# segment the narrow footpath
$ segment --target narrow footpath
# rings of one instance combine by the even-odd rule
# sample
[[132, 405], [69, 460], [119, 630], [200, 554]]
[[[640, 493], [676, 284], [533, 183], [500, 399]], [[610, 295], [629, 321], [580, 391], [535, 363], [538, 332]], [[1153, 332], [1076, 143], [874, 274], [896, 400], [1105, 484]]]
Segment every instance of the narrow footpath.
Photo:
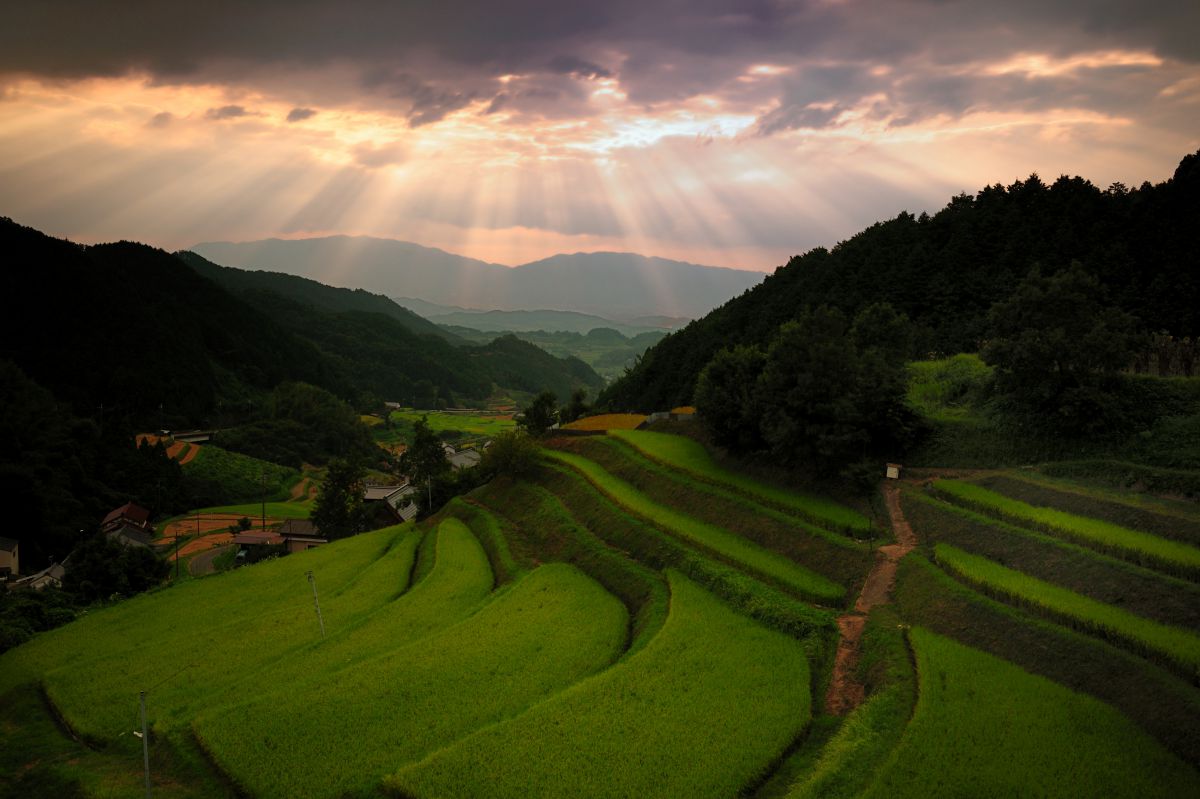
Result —
[[861, 638], [870, 610], [876, 606], [890, 602], [899, 560], [915, 548], [917, 542], [910, 526], [904, 518], [900, 502], [900, 493], [897, 484], [890, 483], [884, 487], [884, 495], [896, 542], [878, 547], [876, 560], [851, 611], [839, 617], [837, 621], [841, 636], [835, 658], [834, 666], [825, 701], [826, 713], [839, 716], [846, 715], [863, 702], [866, 687], [856, 678], [855, 671], [861, 652]]
[[213, 561], [219, 556], [227, 551], [235, 545], [230, 544], [219, 547], [198, 554], [192, 558], [188, 565], [189, 572], [194, 576], [201, 576], [215, 572]]

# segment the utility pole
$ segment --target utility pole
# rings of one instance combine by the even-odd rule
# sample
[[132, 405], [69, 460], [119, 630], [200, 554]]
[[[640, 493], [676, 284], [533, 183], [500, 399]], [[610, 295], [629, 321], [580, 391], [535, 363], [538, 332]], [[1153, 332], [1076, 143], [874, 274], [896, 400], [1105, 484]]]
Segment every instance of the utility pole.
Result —
[[151, 784], [148, 751], [148, 736], [146, 706], [146, 691], [139, 691], [139, 697], [142, 731], [141, 735], [143, 744], [145, 792], [147, 799], [151, 798]]
[[317, 589], [315, 583], [315, 578], [313, 573], [310, 569], [306, 574], [312, 588], [316, 613], [319, 621], [322, 637], [323, 639], [325, 636], [325, 630], [324, 626], [318, 598]]
[[262, 504], [261, 509], [261, 529], [265, 534], [265, 468], [260, 470], [261, 490], [261, 500]]

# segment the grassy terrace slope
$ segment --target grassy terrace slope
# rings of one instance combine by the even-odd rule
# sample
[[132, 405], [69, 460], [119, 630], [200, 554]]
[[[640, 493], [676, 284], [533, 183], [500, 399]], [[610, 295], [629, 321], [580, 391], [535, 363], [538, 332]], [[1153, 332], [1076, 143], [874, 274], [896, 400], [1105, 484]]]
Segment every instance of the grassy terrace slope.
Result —
[[754, 544], [721, 528], [703, 522], [655, 502], [625, 482], [614, 477], [590, 459], [568, 453], [545, 450], [547, 456], [573, 468], [621, 506], [648, 519], [674, 534], [768, 578], [800, 595], [828, 602], [837, 602], [845, 595], [845, 588], [815, 573], [776, 553]]
[[809, 519], [818, 524], [859, 536], [870, 536], [871, 522], [862, 514], [824, 498], [771, 486], [724, 468], [715, 462], [704, 447], [694, 440], [682, 436], [646, 431], [613, 430], [610, 434], [631, 445], [647, 456], [666, 465], [686, 472], [702, 480], [737, 489], [762, 502], [781, 507]]
[[896, 752], [866, 796], [871, 797], [991, 796], [1033, 795], [1129, 797], [1179, 797], [1200, 795], [1200, 776], [1111, 707], [994, 657], [917, 627], [910, 632], [921, 687], [916, 712]]
[[[241, 681], [261, 682], [260, 671], [288, 653], [320, 639], [305, 572], [312, 569], [322, 594], [326, 625], [332, 632], [349, 625], [407, 586], [408, 574], [405, 570], [416, 536], [407, 525], [381, 530], [265, 564], [147, 594], [88, 614], [72, 624], [47, 633], [0, 658], [0, 693], [25, 680], [43, 679], [48, 693], [74, 728], [89, 738], [107, 742], [126, 732], [140, 689], [150, 690], [150, 715], [159, 731], [169, 731], [190, 720], [196, 709], [217, 701]], [[362, 580], [364, 591], [340, 591]], [[402, 566], [392, 571], [385, 568], [392, 552], [392, 562]]]
[[326, 670], [261, 702], [227, 708], [202, 716], [196, 723], [196, 732], [217, 761], [237, 782], [259, 797], [337, 797], [369, 790], [382, 776], [487, 724], [496, 722], [606, 666], [618, 657], [624, 645], [627, 617], [623, 606], [595, 582], [565, 563], [538, 567], [467, 620], [407, 647], [399, 636], [387, 653], [337, 671]]
[[988, 559], [967, 553], [947, 544], [937, 544], [935, 551], [936, 560], [950, 571], [985, 591], [1019, 603], [1043, 609], [1087, 631], [1095, 630], [1106, 636], [1131, 644], [1135, 649], [1162, 656], [1195, 680], [1200, 674], [1200, 636], [1183, 629], [1157, 623], [1003, 566]]
[[1035, 506], [1003, 495], [971, 483], [954, 480], [940, 480], [935, 483], [935, 490], [951, 499], [1020, 523], [1033, 524], [1049, 532], [1065, 536], [1080, 543], [1113, 552], [1140, 563], [1195, 578], [1200, 576], [1200, 548], [1156, 536], [1097, 519], [1085, 517], [1052, 508]]
[[664, 628], [643, 650], [615, 667], [577, 685], [515, 719], [487, 728], [399, 773], [387, 783], [398, 795], [418, 797], [461, 796], [515, 797], [546, 796], [627, 797], [730, 797], [751, 781], [776, 759], [809, 720], [808, 666], [800, 643], [729, 611], [720, 601], [677, 573], [670, 572], [671, 608]]

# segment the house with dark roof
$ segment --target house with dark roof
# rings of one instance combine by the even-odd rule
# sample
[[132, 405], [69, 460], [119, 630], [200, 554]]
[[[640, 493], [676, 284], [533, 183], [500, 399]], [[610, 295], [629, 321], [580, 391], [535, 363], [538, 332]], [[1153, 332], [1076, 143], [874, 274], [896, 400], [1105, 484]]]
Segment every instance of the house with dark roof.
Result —
[[154, 530], [149, 521], [150, 511], [132, 502], [130, 502], [115, 509], [105, 516], [100, 526], [101, 531], [111, 540], [126, 546], [149, 547], [154, 539]]
[[0, 583], [20, 574], [19, 563], [19, 544], [17, 540], [4, 537], [0, 537]]
[[21, 590], [25, 589], [42, 590], [48, 587], [61, 588], [69, 557], [61, 563], [53, 563], [46, 568], [36, 573], [8, 583], [11, 590]]
[[307, 550], [328, 543], [328, 539], [320, 535], [320, 531], [312, 521], [304, 519], [288, 519], [283, 522], [278, 531], [288, 553], [292, 553]]
[[406, 482], [402, 484], [385, 485], [379, 484], [366, 484], [364, 492], [364, 503], [370, 509], [377, 506], [382, 512], [372, 514], [373, 520], [385, 525], [397, 521], [407, 521], [402, 510], [407, 506], [412, 504], [412, 498], [417, 492], [417, 488]]

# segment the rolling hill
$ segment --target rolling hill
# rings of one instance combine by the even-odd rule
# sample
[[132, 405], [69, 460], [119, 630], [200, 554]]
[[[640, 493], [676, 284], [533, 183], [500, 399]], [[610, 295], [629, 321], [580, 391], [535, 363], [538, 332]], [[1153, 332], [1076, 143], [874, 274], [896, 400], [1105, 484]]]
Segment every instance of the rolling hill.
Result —
[[613, 318], [653, 316], [697, 317], [762, 281], [761, 273], [704, 266], [625, 253], [581, 253], [561, 255], [510, 268], [396, 240], [336, 236], [296, 240], [273, 239], [244, 243], [214, 242], [198, 244], [190, 249], [215, 262], [247, 269], [278, 271], [394, 296], [416, 297], [436, 304], [500, 310], [550, 309], [579, 312]]

